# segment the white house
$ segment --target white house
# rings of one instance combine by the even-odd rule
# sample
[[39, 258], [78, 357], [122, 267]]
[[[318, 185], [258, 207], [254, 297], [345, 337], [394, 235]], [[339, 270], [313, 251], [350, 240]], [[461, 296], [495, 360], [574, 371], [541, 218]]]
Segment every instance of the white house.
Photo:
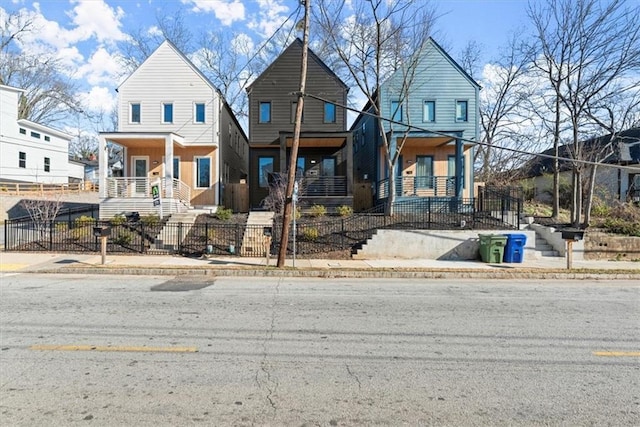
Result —
[[73, 137], [67, 133], [24, 119], [18, 119], [18, 105], [24, 90], [0, 84], [0, 181], [60, 184], [69, 182], [69, 162], [68, 158], [69, 144]]
[[216, 206], [221, 204], [224, 183], [238, 183], [247, 176], [249, 150], [247, 138], [221, 93], [193, 63], [169, 41], [164, 41], [118, 88], [118, 132], [99, 133], [99, 153], [105, 153], [109, 142], [123, 147], [123, 177], [108, 177], [107, 156], [99, 156], [100, 218], [109, 218], [124, 211], [137, 211], [141, 213], [157, 212], [151, 194], [152, 184], [159, 183], [163, 214], [166, 215], [196, 206]]

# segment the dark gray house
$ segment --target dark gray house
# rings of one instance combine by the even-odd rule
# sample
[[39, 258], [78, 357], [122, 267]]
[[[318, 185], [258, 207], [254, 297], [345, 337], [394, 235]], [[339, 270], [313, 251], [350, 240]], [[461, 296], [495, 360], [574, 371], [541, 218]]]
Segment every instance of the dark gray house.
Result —
[[[352, 133], [346, 130], [346, 110], [338, 106], [347, 104], [348, 87], [309, 49], [306, 91], [328, 101], [321, 101], [307, 97], [304, 101], [303, 118], [297, 164], [297, 171], [300, 190], [300, 205], [305, 206], [320, 204], [330, 209], [337, 206], [353, 204], [353, 176]], [[301, 39], [296, 39], [247, 89], [249, 101], [250, 189], [250, 204], [252, 209], [260, 209], [262, 200], [269, 194], [270, 177], [275, 173], [286, 173], [293, 139], [294, 123], [300, 80], [301, 61], [303, 45]]]

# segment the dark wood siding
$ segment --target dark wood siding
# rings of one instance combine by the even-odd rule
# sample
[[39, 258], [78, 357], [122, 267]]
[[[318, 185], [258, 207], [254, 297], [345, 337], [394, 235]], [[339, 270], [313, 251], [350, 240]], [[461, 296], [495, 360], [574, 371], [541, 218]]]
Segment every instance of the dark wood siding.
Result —
[[[291, 119], [292, 103], [296, 101], [298, 97], [293, 94], [299, 90], [301, 58], [302, 51], [300, 43], [293, 43], [283, 53], [254, 83], [250, 89], [249, 96], [249, 138], [252, 144], [268, 144], [278, 139], [280, 131], [294, 131], [294, 126]], [[339, 80], [326, 67], [319, 63], [314, 54], [309, 56], [306, 91], [342, 105], [346, 105], [347, 90]], [[324, 102], [307, 97], [304, 101], [304, 119], [301, 132], [333, 132], [346, 130], [346, 111], [340, 107], [336, 108], [336, 123], [324, 123]], [[271, 102], [271, 123], [259, 123], [259, 102]]]

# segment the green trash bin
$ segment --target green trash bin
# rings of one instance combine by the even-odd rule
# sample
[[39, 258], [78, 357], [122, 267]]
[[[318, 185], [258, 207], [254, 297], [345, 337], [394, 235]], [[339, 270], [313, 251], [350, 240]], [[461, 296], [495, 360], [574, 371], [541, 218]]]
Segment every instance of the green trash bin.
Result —
[[508, 236], [491, 234], [479, 234], [480, 242], [480, 255], [483, 262], [488, 263], [502, 263], [505, 248]]

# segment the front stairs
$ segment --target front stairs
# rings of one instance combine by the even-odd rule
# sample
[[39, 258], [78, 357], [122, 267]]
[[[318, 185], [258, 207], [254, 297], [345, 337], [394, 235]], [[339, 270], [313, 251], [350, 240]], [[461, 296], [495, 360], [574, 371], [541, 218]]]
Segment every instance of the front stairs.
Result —
[[[186, 238], [198, 216], [209, 211], [206, 211], [194, 209], [190, 209], [186, 211], [171, 214], [168, 220], [161, 231], [157, 234], [155, 241], [155, 250], [164, 250], [168, 252], [175, 252]], [[179, 228], [179, 224], [183, 224], [180, 232], [178, 232]]]
[[265, 235], [265, 227], [269, 227], [273, 229], [274, 212], [264, 211], [251, 211], [248, 217], [242, 243], [240, 254], [241, 256], [256, 257], [261, 257], [266, 255], [270, 249], [271, 241], [271, 235]]

